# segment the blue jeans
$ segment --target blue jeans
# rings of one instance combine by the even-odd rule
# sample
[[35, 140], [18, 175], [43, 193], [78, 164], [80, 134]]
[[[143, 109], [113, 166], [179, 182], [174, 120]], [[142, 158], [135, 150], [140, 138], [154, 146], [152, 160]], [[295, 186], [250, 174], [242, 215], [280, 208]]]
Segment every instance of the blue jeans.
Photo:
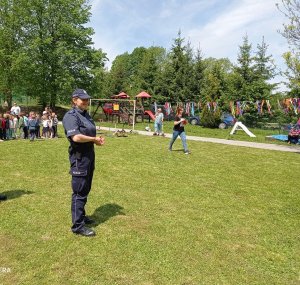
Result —
[[173, 143], [174, 143], [178, 136], [180, 136], [184, 150], [185, 153], [186, 151], [187, 153], [188, 149], [186, 141], [186, 135], [184, 131], [183, 132], [175, 131], [174, 129], [172, 138], [170, 142], [169, 149], [172, 150]]
[[162, 132], [162, 123], [155, 122], [154, 126], [155, 128], [155, 132], [159, 134]]
[[35, 139], [36, 135], [36, 130], [29, 130], [30, 134], [30, 141], [33, 141]]

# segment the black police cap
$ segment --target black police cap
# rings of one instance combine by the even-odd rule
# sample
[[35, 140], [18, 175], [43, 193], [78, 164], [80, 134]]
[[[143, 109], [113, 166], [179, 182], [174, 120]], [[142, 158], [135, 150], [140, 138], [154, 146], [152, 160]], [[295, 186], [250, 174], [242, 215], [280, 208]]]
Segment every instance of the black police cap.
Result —
[[89, 99], [91, 98], [84, 89], [76, 89], [72, 94], [72, 98], [77, 97], [81, 99]]

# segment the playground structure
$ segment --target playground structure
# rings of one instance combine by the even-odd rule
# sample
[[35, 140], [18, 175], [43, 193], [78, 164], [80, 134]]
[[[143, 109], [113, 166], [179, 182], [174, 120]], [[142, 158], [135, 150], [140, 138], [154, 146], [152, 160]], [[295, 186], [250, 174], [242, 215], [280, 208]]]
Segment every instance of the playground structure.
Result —
[[151, 96], [147, 93], [143, 91], [137, 95], [135, 97], [138, 103], [139, 108], [137, 109], [141, 111], [140, 112], [139, 114], [141, 117], [142, 122], [144, 121], [145, 117], [149, 116], [148, 117], [150, 123], [150, 119], [155, 120], [155, 116], [151, 110], [149, 109], [151, 108], [145, 108], [145, 101], [151, 98]]
[[[90, 99], [90, 110], [92, 109], [91, 107], [93, 102], [97, 102], [97, 104], [96, 108], [91, 115], [94, 118], [96, 114], [101, 107], [102, 113], [107, 121], [116, 122], [121, 123], [121, 122], [128, 123], [128, 125], [132, 125], [134, 131], [134, 128], [136, 120], [136, 102], [135, 100], [123, 99], [117, 99], [114, 98], [110, 99]], [[105, 119], [104, 118], [100, 116], [99, 121], [103, 121]]]
[[[100, 109], [103, 113], [99, 114], [103, 116], [98, 119], [101, 121], [105, 120], [108, 121], [120, 123], [126, 123], [129, 125], [131, 125], [133, 130], [137, 121], [144, 121], [144, 119], [148, 118], [150, 123], [150, 119], [155, 120], [155, 116], [151, 110], [144, 107], [144, 100], [152, 97], [146, 92], [142, 92], [135, 96], [135, 100], [130, 100], [130, 97], [126, 93], [122, 92], [117, 95], [114, 95], [107, 99], [90, 99], [90, 113], [93, 118]], [[96, 108], [91, 114], [92, 106], [93, 102], [97, 102]]]

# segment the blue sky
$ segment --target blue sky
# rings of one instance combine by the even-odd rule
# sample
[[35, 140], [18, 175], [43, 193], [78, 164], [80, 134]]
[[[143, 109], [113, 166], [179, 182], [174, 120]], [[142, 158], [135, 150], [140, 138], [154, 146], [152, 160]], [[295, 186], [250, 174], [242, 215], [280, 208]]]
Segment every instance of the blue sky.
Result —
[[238, 46], [242, 44], [242, 38], [247, 34], [254, 52], [264, 36], [265, 42], [269, 45], [268, 54], [272, 54], [276, 65], [281, 69], [285, 66], [281, 55], [288, 50], [288, 43], [278, 32], [287, 21], [275, 5], [279, 0], [153, 0], [89, 0], [92, 7], [92, 15], [90, 25], [94, 28], [95, 34], [93, 38], [96, 48], [100, 48], [107, 53], [110, 63], [118, 55], [127, 51], [130, 53], [136, 47], [161, 46], [169, 50], [180, 29], [184, 38], [196, 49], [200, 46], [204, 57], [229, 58], [232, 62], [236, 62], [238, 51]]

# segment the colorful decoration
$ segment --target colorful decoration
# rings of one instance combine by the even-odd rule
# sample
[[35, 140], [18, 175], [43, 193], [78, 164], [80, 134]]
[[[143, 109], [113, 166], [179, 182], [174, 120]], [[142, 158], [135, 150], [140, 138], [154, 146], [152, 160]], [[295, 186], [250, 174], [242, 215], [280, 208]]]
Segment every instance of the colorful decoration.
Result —
[[[254, 104], [256, 108], [259, 115], [263, 115], [265, 111], [270, 115], [272, 115], [272, 108], [271, 104], [269, 100], [262, 99], [255, 102], [247, 101], [230, 101], [229, 103], [230, 111], [233, 117], [241, 116], [246, 112], [249, 105]], [[277, 100], [278, 108], [282, 110], [286, 113], [293, 111], [296, 115], [300, 114], [300, 98], [287, 98], [282, 100]], [[189, 116], [195, 116], [195, 108], [200, 111], [202, 109], [202, 105], [201, 101], [197, 102], [198, 103], [192, 102], [187, 102], [185, 103], [181, 102], [177, 102], [176, 105], [177, 108], [180, 107], [184, 109], [185, 113]], [[206, 102], [205, 105], [210, 112], [215, 112], [219, 109], [218, 102]], [[167, 115], [170, 115], [173, 111], [170, 103], [166, 102], [164, 106]], [[156, 102], [154, 102], [154, 107], [157, 108]]]
[[190, 107], [191, 111], [191, 116], [195, 116], [195, 112], [194, 109], [195, 111], [194, 107], [195, 103], [193, 102], [189, 103], [191, 104], [191, 109]]
[[157, 106], [157, 102], [155, 100], [154, 105], [154, 109], [156, 114], [157, 112], [157, 108], [158, 110]]
[[270, 102], [271, 101], [267, 100], [266, 101], [268, 112], [271, 116], [272, 115]]
[[230, 108], [232, 116], [235, 117], [235, 113], [234, 102], [232, 101], [230, 101]]

